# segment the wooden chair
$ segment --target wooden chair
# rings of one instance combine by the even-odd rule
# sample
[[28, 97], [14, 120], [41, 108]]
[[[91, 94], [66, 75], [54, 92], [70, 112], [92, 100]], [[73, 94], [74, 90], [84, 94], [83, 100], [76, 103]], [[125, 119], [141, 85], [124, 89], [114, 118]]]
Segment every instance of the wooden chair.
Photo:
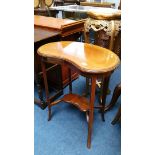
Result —
[[120, 0], [119, 4], [118, 9], [121, 10], [121, 0]]
[[114, 125], [116, 124], [116, 123], [121, 121], [121, 105], [120, 105], [118, 110], [112, 122], [110, 123]]
[[40, 4], [39, 0], [34, 0], [34, 8], [38, 8], [39, 6], [39, 2]]
[[[121, 84], [118, 84], [115, 88], [113, 93], [112, 98], [108, 106], [105, 107], [105, 111], [108, 111], [114, 107], [118, 99], [121, 94]], [[120, 121], [121, 119], [121, 105], [120, 105], [116, 114], [112, 122], [111, 122], [113, 125]]]

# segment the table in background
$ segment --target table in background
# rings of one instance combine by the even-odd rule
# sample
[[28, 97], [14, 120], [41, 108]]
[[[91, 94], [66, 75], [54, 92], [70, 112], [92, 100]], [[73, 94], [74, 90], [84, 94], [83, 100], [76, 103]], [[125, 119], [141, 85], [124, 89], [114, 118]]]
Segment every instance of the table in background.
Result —
[[80, 5], [83, 6], [88, 6], [99, 7], [110, 8], [114, 8], [115, 7], [115, 3], [108, 2], [104, 2], [100, 1], [101, 2], [97, 1], [92, 2], [88, 1], [84, 1], [86, 2], [80, 2]]
[[[35, 74], [35, 81], [37, 84], [38, 91], [39, 97], [40, 100], [35, 99], [35, 103], [36, 103], [43, 109], [47, 106], [46, 101], [44, 101], [42, 93], [41, 81], [42, 77], [40, 61], [36, 51], [42, 45], [47, 43], [52, 42], [63, 40], [75, 40], [80, 37], [81, 33], [83, 32], [84, 26], [84, 21], [77, 21], [66, 19], [59, 19], [50, 17], [38, 16], [34, 16], [34, 56], [35, 62], [34, 60]], [[58, 66], [54, 66], [55, 68], [56, 74], [59, 74], [60, 79], [58, 78], [57, 80], [56, 75], [54, 77], [52, 73], [53, 69], [51, 65], [47, 65], [48, 69], [48, 81], [50, 85], [54, 86], [57, 90], [56, 95], [52, 96], [51, 97], [51, 101], [53, 100], [62, 94], [62, 91], [63, 87], [67, 86], [69, 82], [67, 68], [65, 65]], [[78, 75], [74, 70], [72, 73], [72, 80], [75, 80], [78, 76]]]
[[87, 6], [75, 5], [68, 5], [66, 6], [52, 6], [51, 5], [50, 10], [57, 11], [62, 11], [62, 15], [64, 19], [65, 18], [68, 17], [66, 18], [77, 19], [83, 19], [88, 17], [87, 14], [88, 11], [102, 10], [104, 8], [102, 7]]

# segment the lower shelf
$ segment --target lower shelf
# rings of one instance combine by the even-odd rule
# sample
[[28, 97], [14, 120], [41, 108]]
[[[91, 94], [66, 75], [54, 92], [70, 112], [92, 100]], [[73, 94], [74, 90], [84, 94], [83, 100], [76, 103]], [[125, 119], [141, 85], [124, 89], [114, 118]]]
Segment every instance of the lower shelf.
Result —
[[61, 102], [62, 101], [64, 101], [65, 102], [73, 105], [80, 109], [80, 110], [84, 112], [89, 111], [89, 103], [87, 99], [86, 98], [76, 94], [66, 94], [68, 95], [63, 95], [65, 96], [61, 99], [57, 101], [51, 103], [50, 106], [56, 105], [57, 104]]

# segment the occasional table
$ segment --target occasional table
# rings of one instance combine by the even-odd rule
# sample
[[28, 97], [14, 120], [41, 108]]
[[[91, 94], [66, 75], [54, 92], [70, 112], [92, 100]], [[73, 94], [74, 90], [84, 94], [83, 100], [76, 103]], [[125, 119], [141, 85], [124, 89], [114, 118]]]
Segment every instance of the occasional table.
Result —
[[[48, 120], [52, 119], [51, 118], [51, 107], [63, 101], [64, 102], [71, 104], [75, 106], [80, 110], [87, 113], [88, 119], [88, 130], [87, 147], [90, 148], [91, 146], [91, 139], [93, 123], [94, 112], [94, 108], [100, 108], [102, 111], [102, 115], [104, 119], [104, 111], [106, 98], [106, 94], [108, 86], [110, 76], [120, 63], [119, 57], [116, 54], [109, 50], [95, 45], [85, 43], [65, 41], [63, 41], [59, 42], [49, 43], [42, 46], [38, 49], [38, 53], [41, 57], [42, 70], [43, 74], [46, 93], [46, 99], [48, 103]], [[69, 94], [64, 95], [63, 98], [53, 102], [50, 102], [49, 97], [48, 85], [45, 66], [45, 62], [49, 62], [59, 64], [65, 64], [68, 66], [68, 70], [70, 82], [69, 83]], [[75, 95], [72, 91], [71, 72], [72, 69], [76, 70], [79, 74], [83, 76], [88, 77], [91, 79], [91, 90], [90, 99], [89, 102], [86, 98], [76, 94]], [[103, 94], [102, 99], [102, 105], [94, 107], [94, 103], [95, 99], [96, 79], [100, 77], [104, 78]]]

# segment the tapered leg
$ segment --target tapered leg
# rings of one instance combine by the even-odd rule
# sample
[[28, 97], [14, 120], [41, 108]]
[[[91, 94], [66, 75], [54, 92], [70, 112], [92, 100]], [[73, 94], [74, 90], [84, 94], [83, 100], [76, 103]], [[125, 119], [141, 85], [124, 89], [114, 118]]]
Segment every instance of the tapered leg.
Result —
[[43, 109], [47, 106], [46, 102], [44, 101], [43, 96], [42, 88], [40, 84], [40, 77], [41, 76], [37, 75], [37, 73], [34, 73], [35, 78], [35, 82], [37, 87], [39, 99], [38, 101], [35, 97], [34, 102]]
[[115, 104], [117, 100], [121, 93], [121, 84], [119, 84], [115, 87], [111, 101], [105, 108], [105, 111], [107, 111], [111, 109]]
[[51, 107], [49, 105], [50, 105], [49, 92], [47, 79], [46, 70], [45, 63], [43, 61], [42, 59], [41, 64], [43, 75], [44, 83], [45, 87], [46, 101], [48, 105], [48, 121], [51, 119]]
[[69, 81], [69, 93], [72, 94], [72, 83], [71, 74], [71, 70], [72, 69], [68, 68]]
[[89, 32], [84, 31], [84, 42], [86, 43], [90, 43], [90, 37]]
[[89, 93], [89, 79], [90, 78], [86, 77], [86, 89], [84, 94], [83, 95], [83, 96], [87, 96]]
[[96, 82], [96, 77], [92, 77], [91, 80], [91, 89], [90, 100], [90, 104], [89, 117], [88, 128], [88, 132], [87, 147], [90, 148], [91, 146], [91, 140], [92, 130], [93, 124], [94, 112], [94, 108], [95, 96]]
[[107, 93], [109, 82], [110, 76], [107, 76], [103, 78], [105, 79], [101, 82], [105, 84], [102, 85], [102, 88], [101, 88], [103, 92], [102, 95], [102, 103], [101, 101], [102, 107], [101, 112], [102, 120], [105, 121], [104, 116], [104, 112], [106, 100]]
[[118, 110], [116, 115], [111, 123], [112, 124], [114, 125], [115, 124], [120, 121], [121, 117], [121, 105]]
[[102, 104], [102, 100], [103, 92], [103, 82], [104, 80], [102, 76], [101, 81], [100, 94], [99, 100], [99, 104]]
[[45, 109], [47, 105], [43, 98], [43, 93], [42, 88], [40, 82], [41, 84], [40, 80], [41, 82], [41, 75], [40, 77], [39, 72], [38, 65], [39, 67], [38, 61], [40, 60], [38, 55], [35, 54], [34, 57], [34, 77], [35, 83], [37, 87], [38, 94], [39, 98], [39, 100], [35, 98], [35, 100], [34, 98], [35, 104], [36, 104], [42, 108], [43, 109]]

